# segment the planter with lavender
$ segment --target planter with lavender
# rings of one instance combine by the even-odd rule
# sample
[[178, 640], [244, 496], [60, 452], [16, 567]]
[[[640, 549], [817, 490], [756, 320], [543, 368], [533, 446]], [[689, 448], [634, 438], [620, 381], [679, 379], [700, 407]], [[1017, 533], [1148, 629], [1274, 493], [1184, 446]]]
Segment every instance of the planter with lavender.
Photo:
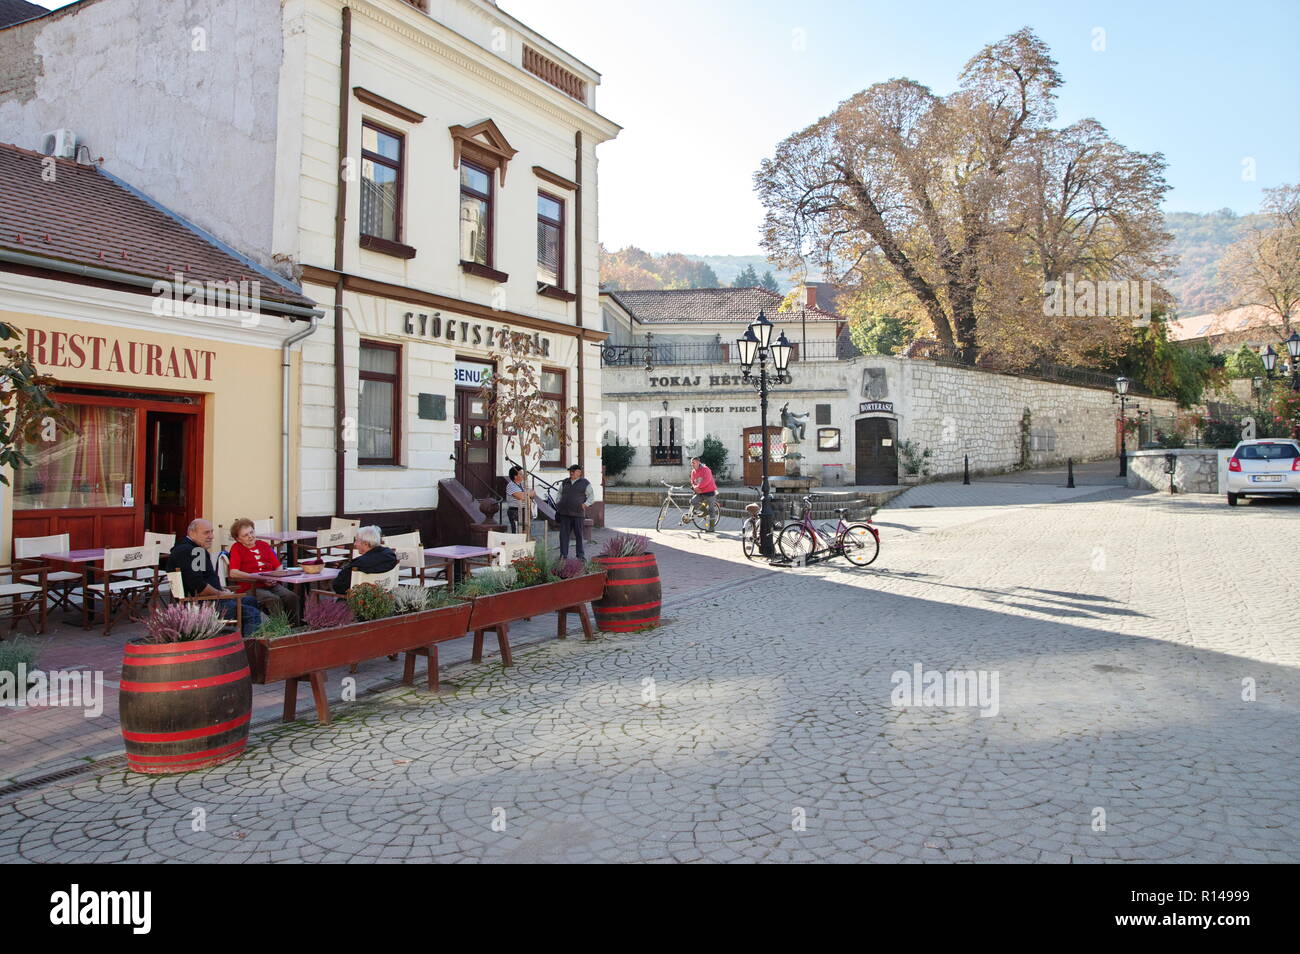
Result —
[[659, 624], [662, 593], [661, 581], [655, 555], [648, 550], [648, 538], [640, 535], [616, 534], [606, 541], [595, 561], [607, 571], [605, 592], [593, 605], [598, 628], [605, 631], [624, 632], [651, 628]]

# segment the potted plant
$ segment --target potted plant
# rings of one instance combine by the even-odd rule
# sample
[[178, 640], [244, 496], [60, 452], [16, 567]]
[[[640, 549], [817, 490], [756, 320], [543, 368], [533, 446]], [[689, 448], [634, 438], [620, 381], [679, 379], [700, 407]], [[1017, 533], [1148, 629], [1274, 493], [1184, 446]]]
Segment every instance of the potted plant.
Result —
[[[604, 573], [600, 571], [561, 576], [539, 540], [536, 554], [516, 559], [509, 568], [484, 572], [469, 578], [457, 590], [457, 595], [473, 599], [474, 606], [469, 625], [476, 633], [497, 625], [582, 605], [600, 598], [605, 586]], [[564, 569], [571, 574], [572, 568], [570, 563]]]
[[251, 681], [241, 633], [225, 631], [229, 622], [221, 618], [212, 604], [174, 602], [154, 610], [146, 621], [146, 635], [125, 644], [118, 712], [130, 770], [150, 774], [170, 774], [208, 767], [238, 756], [245, 748], [251, 711]]
[[[373, 584], [361, 584], [351, 589], [347, 600], [323, 599], [309, 603], [304, 613], [304, 629], [265, 636], [256, 631], [245, 643], [253, 682], [258, 685], [287, 680], [285, 722], [294, 718], [288, 702], [291, 691], [296, 700], [297, 682], [310, 677], [321, 721], [328, 722], [328, 709], [323, 696], [323, 674], [326, 670], [427, 647], [436, 643], [466, 635], [472, 604], [440, 589], [426, 591], [424, 587], [402, 587], [392, 594]], [[373, 587], [381, 596], [366, 588]]]
[[907, 440], [899, 442], [898, 448], [901, 458], [903, 473], [901, 482], [906, 485], [914, 485], [919, 483], [922, 477], [930, 475], [929, 463], [932, 456], [932, 450], [928, 448], [922, 449], [914, 441]]
[[28, 636], [16, 635], [7, 640], [0, 641], [0, 685], [7, 683], [16, 701], [19, 696], [25, 696], [35, 679], [34, 674], [42, 643]]
[[593, 604], [598, 629], [609, 631], [630, 631], [652, 627], [658, 624], [660, 617], [662, 586], [655, 556], [648, 550], [648, 539], [642, 535], [616, 534], [608, 539], [594, 560], [607, 573], [603, 595]]

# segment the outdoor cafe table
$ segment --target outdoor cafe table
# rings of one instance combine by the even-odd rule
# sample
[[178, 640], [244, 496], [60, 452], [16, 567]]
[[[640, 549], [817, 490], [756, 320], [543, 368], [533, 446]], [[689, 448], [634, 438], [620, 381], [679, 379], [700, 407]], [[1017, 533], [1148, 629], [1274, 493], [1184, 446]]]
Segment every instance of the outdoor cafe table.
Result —
[[277, 544], [287, 544], [287, 561], [290, 566], [296, 563], [296, 545], [299, 541], [316, 540], [317, 531], [303, 530], [290, 530], [273, 531], [257, 534], [259, 538]]
[[494, 557], [498, 551], [494, 549], [472, 546], [455, 545], [439, 547], [426, 548], [423, 554], [452, 562], [453, 566], [452, 586], [458, 585], [465, 576], [465, 562], [469, 560], [481, 559], [485, 557]]
[[[302, 587], [314, 582], [323, 582], [332, 580], [339, 575], [340, 570], [332, 567], [325, 567], [320, 572], [314, 573], [299, 572], [294, 574], [280, 575], [273, 572], [269, 574], [249, 574], [262, 582]], [[303, 598], [306, 594], [299, 591], [300, 604], [305, 612], [306, 607]]]
[[[88, 565], [102, 561], [105, 555], [105, 548], [85, 549], [41, 554], [39, 558], [55, 563], [69, 567], [71, 571], [80, 572], [82, 576], [82, 583], [83, 589], [89, 585]], [[82, 628], [90, 628], [89, 609], [89, 601], [83, 597], [82, 602]]]

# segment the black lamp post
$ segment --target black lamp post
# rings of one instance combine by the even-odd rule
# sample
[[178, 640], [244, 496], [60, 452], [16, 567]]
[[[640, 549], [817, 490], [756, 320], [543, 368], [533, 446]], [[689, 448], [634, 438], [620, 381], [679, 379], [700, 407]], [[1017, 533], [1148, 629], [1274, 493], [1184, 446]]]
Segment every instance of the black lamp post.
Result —
[[1113, 400], [1118, 399], [1120, 403], [1121, 442], [1119, 476], [1126, 477], [1127, 473], [1126, 426], [1127, 421], [1126, 414], [1126, 398], [1130, 382], [1126, 376], [1118, 376], [1115, 381], [1116, 394]]
[[1291, 377], [1290, 385], [1293, 391], [1300, 392], [1300, 333], [1293, 332], [1291, 336], [1284, 342], [1290, 357]]
[[[757, 390], [760, 398], [761, 450], [762, 472], [760, 522], [760, 552], [769, 559], [776, 554], [772, 538], [773, 516], [770, 499], [769, 465], [770, 453], [767, 429], [767, 420], [769, 385], [787, 383], [789, 378], [786, 372], [790, 358], [792, 347], [783, 333], [772, 343], [773, 326], [761, 310], [758, 318], [747, 327], [745, 334], [737, 342], [743, 378]], [[750, 374], [756, 359], [759, 367], [756, 375]], [[767, 366], [770, 360], [775, 373], [769, 373]]]

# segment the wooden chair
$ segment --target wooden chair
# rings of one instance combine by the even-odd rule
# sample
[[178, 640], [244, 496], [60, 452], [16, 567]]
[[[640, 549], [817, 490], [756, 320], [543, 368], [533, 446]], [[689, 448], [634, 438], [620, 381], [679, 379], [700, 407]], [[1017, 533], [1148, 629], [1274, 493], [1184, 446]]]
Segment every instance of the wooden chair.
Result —
[[[224, 627], [233, 625], [234, 632], [242, 633], [242, 598], [238, 596], [205, 595], [188, 596], [184, 594], [181, 570], [170, 571], [166, 574], [167, 582], [171, 592], [171, 599], [176, 602], [183, 603], [198, 603], [206, 601], [212, 601], [233, 600], [235, 616], [233, 620], [223, 616]], [[219, 605], [217, 611], [220, 616], [222, 609]]]
[[254, 520], [254, 533], [260, 536], [264, 534], [270, 533], [275, 531], [275, 527], [274, 516], [261, 520]]
[[395, 535], [383, 538], [383, 545], [390, 547], [395, 549], [399, 547], [423, 547], [420, 533], [417, 530], [409, 533]]
[[338, 517], [331, 517], [330, 529], [350, 529], [354, 532], [359, 529], [361, 525], [361, 521], [357, 518], [356, 520]]
[[34, 571], [44, 569], [44, 583], [47, 595], [53, 606], [75, 611], [80, 608], [72, 604], [73, 591], [84, 584], [85, 578], [82, 573], [65, 570], [56, 570], [40, 559], [42, 553], [70, 552], [70, 533], [38, 537], [15, 538], [15, 550], [14, 567], [34, 572], [21, 574], [14, 581], [36, 586], [37, 576]]
[[[103, 602], [104, 636], [109, 635], [114, 624], [124, 617], [129, 620], [139, 617], [140, 611], [156, 603], [159, 580], [157, 551], [150, 547], [133, 547], [106, 549], [102, 568], [87, 564], [87, 583], [80, 590], [83, 602], [84, 623], [87, 627], [94, 614], [96, 600]], [[136, 572], [142, 568], [151, 568], [151, 576], [147, 579], [137, 578]], [[101, 582], [94, 582], [97, 576]]]
[[[45, 634], [47, 622], [47, 580], [48, 568], [43, 566], [33, 569], [29, 566], [0, 565], [0, 581], [7, 579], [9, 582], [0, 582], [0, 621], [8, 621], [11, 635], [21, 621], [31, 622], [35, 634]], [[39, 627], [33, 617], [33, 613], [39, 617]]]
[[470, 575], [478, 575], [491, 570], [508, 570], [515, 559], [526, 556], [534, 556], [536, 551], [535, 542], [517, 542], [513, 543], [499, 544], [495, 547], [496, 553], [491, 563], [484, 566], [474, 566], [469, 568]]
[[304, 553], [328, 565], [342, 562], [351, 556], [355, 537], [355, 529], [350, 526], [317, 531], [315, 544], [298, 543], [300, 563]]
[[[161, 573], [160, 586], [166, 586], [166, 568], [162, 564], [166, 556], [175, 545], [176, 535], [172, 534], [146, 531], [144, 535], [143, 546], [154, 547], [158, 558], [156, 562]], [[151, 568], [143, 568], [135, 573], [137, 577], [146, 579], [150, 577]]]
[[448, 585], [449, 561], [444, 561], [432, 566], [428, 565], [422, 547], [418, 546], [394, 546], [393, 548], [399, 560], [400, 584], [415, 585], [431, 588]]

